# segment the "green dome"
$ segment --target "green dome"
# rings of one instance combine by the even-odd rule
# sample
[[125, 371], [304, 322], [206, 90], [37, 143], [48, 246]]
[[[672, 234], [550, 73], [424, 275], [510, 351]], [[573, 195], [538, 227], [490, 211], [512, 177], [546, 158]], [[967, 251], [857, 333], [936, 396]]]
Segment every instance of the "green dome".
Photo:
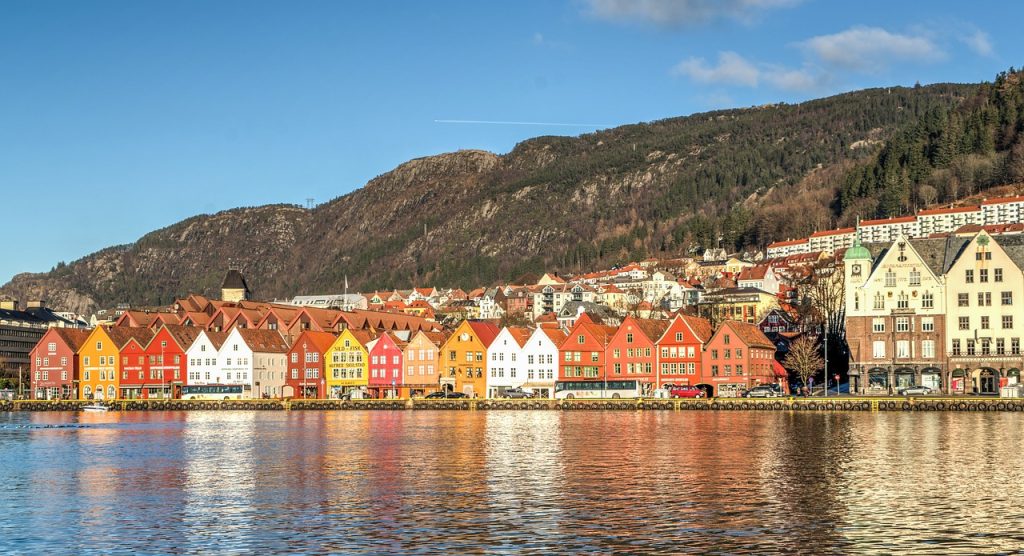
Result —
[[861, 244], [859, 237], [856, 237], [853, 244], [850, 248], [848, 248], [844, 255], [844, 261], [855, 260], [871, 260], [871, 255], [869, 250]]

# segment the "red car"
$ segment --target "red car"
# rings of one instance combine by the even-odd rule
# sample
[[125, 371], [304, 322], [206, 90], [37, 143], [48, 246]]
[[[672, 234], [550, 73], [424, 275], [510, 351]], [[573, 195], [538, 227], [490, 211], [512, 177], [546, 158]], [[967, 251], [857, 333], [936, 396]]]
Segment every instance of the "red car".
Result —
[[705, 391], [694, 386], [686, 385], [666, 385], [665, 387], [668, 391], [670, 398], [701, 398], [705, 396]]

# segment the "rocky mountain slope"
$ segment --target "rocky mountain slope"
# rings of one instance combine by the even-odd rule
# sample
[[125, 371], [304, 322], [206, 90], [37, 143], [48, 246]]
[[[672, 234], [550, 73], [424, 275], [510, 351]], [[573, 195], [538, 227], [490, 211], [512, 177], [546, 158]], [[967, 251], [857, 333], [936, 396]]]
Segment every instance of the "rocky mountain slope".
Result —
[[952, 112], [979, 89], [972, 85], [934, 85], [924, 87], [865, 90], [800, 104], [720, 111], [616, 128], [577, 137], [541, 137], [525, 141], [503, 156], [481, 151], [463, 151], [409, 161], [352, 192], [313, 209], [284, 205], [236, 209], [192, 218], [144, 236], [134, 244], [108, 248], [45, 273], [17, 275], [0, 293], [23, 299], [42, 297], [61, 309], [84, 311], [121, 302], [158, 305], [188, 292], [214, 293], [230, 259], [241, 266], [259, 298], [341, 290], [345, 275], [352, 290], [431, 284], [469, 287], [540, 270], [573, 271], [649, 255], [672, 256], [718, 242], [737, 248], [805, 234], [816, 228], [850, 222], [857, 215], [837, 208], [836, 195], [851, 171], [874, 162], [887, 139], [915, 125], [924, 114]]

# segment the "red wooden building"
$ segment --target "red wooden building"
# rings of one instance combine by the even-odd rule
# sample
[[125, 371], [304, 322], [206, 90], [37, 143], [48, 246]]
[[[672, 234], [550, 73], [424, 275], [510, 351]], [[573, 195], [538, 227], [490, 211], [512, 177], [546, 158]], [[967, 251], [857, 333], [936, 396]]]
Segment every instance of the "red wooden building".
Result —
[[713, 329], [709, 321], [698, 317], [678, 314], [670, 322], [669, 326], [656, 342], [659, 351], [657, 384], [695, 385], [701, 381], [702, 371], [701, 361], [705, 345], [711, 338]]
[[611, 377], [606, 377], [606, 353], [609, 341], [616, 331], [615, 327], [595, 323], [587, 313], [582, 313], [559, 348], [559, 380], [587, 380], [600, 381]]
[[54, 327], [49, 329], [37, 343], [30, 353], [31, 369], [30, 379], [31, 383], [30, 391], [33, 399], [74, 399], [78, 398], [79, 359], [77, 353], [79, 349], [89, 336], [90, 330]]
[[641, 319], [628, 315], [609, 340], [606, 354], [609, 380], [637, 380], [641, 382], [643, 395], [648, 395], [654, 390], [657, 379], [657, 361], [656, 341], [661, 338], [670, 321], [650, 319]]
[[143, 370], [144, 382], [141, 386], [141, 398], [180, 398], [181, 387], [187, 383], [187, 351], [202, 329], [195, 327], [165, 324], [158, 329], [145, 348]]
[[787, 387], [785, 372], [779, 373], [773, 365], [776, 346], [761, 332], [757, 325], [735, 321], [724, 321], [706, 345], [703, 360], [703, 372], [702, 383], [713, 389], [713, 395], [723, 397], [738, 396], [748, 389], [761, 384], [778, 383], [784, 391]]
[[287, 370], [283, 395], [287, 398], [305, 398], [322, 399], [326, 398], [326, 378], [325, 367], [326, 353], [337, 338], [334, 333], [307, 330], [298, 335], [287, 355]]
[[154, 329], [144, 328], [133, 328], [115, 327], [108, 332], [112, 340], [118, 345], [120, 359], [119, 397], [123, 399], [136, 399], [148, 397], [148, 393], [144, 388], [147, 383], [147, 373], [149, 368], [147, 362], [146, 347], [153, 338], [155, 333]]
[[369, 365], [368, 388], [371, 395], [376, 398], [395, 397], [404, 397], [401, 395], [404, 376], [404, 351], [409, 343], [396, 336], [394, 332], [387, 332], [379, 337], [369, 351]]

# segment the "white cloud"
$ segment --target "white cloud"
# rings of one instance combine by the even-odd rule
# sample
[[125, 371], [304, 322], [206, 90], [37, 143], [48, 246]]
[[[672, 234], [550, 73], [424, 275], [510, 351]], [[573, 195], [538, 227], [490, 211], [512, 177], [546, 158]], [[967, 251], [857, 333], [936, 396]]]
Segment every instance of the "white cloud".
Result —
[[972, 33], [960, 36], [959, 39], [963, 43], [976, 54], [982, 56], [991, 56], [995, 52], [989, 35], [983, 31], [975, 29]]
[[610, 21], [637, 21], [665, 26], [688, 26], [705, 24], [722, 19], [731, 19], [749, 23], [765, 10], [794, 6], [803, 0], [585, 0], [588, 7], [587, 12], [595, 17]]
[[709, 65], [705, 59], [692, 57], [681, 62], [672, 69], [672, 74], [687, 77], [694, 81], [705, 84], [741, 86], [755, 88], [763, 83], [774, 88], [789, 91], [807, 91], [820, 89], [828, 79], [826, 75], [807, 68], [794, 69], [772, 64], [758, 64], [750, 61], [735, 52], [727, 51], [718, 53], [717, 64]]
[[759, 71], [757, 67], [735, 52], [719, 52], [717, 65], [709, 66], [703, 58], [692, 57], [679, 63], [673, 68], [672, 73], [679, 75], [686, 76], [695, 81], [710, 84], [723, 84], [756, 87], [758, 83]]
[[779, 66], [769, 66], [762, 70], [762, 75], [765, 82], [778, 89], [796, 92], [816, 90], [821, 88], [824, 82], [828, 80], [824, 74], [815, 74], [806, 69], [792, 69]]
[[817, 57], [825, 64], [862, 71], [874, 71], [895, 62], [907, 61], [928, 62], [940, 59], [945, 56], [945, 52], [929, 38], [920, 33], [916, 35], [892, 33], [882, 28], [857, 26], [835, 34], [816, 36], [799, 44], [805, 51]]

